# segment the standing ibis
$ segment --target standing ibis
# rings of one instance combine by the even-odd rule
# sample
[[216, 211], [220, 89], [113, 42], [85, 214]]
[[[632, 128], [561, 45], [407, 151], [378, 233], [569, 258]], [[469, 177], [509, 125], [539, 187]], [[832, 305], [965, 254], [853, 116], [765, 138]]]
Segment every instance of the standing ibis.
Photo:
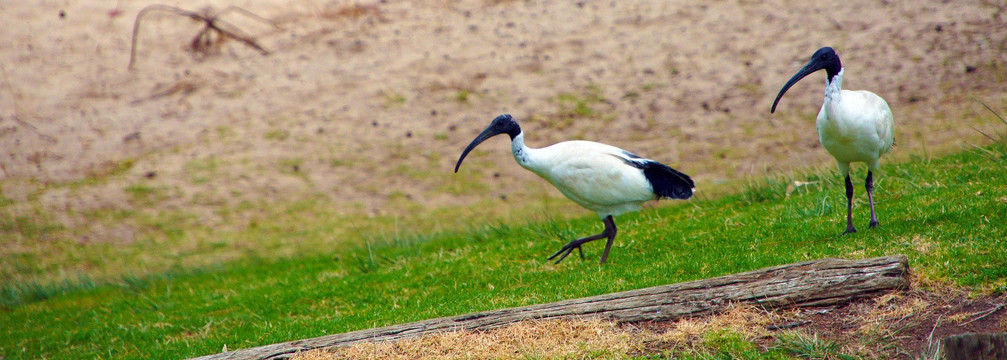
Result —
[[694, 191], [694, 182], [690, 177], [672, 168], [652, 160], [642, 158], [632, 153], [609, 145], [587, 141], [566, 141], [542, 148], [530, 148], [525, 145], [523, 134], [517, 122], [507, 113], [498, 117], [464, 149], [456, 164], [456, 174], [465, 156], [483, 141], [500, 134], [506, 134], [510, 137], [513, 156], [519, 165], [533, 172], [551, 183], [567, 197], [584, 208], [595, 211], [603, 220], [606, 229], [598, 234], [572, 240], [549, 258], [551, 260], [559, 256], [555, 263], [559, 263], [576, 248], [583, 259], [582, 244], [607, 237], [607, 243], [599, 262], [605, 263], [617, 232], [613, 216], [639, 210], [645, 201], [665, 198], [689, 199]]
[[843, 235], [856, 232], [852, 218], [853, 187], [849, 174], [850, 162], [863, 162], [869, 167], [865, 183], [871, 210], [871, 218], [869, 227], [873, 228], [879, 224], [876, 216], [873, 198], [873, 172], [878, 170], [880, 157], [889, 151], [893, 144], [893, 114], [887, 102], [879, 96], [869, 91], [842, 90], [841, 86], [844, 70], [838, 56], [831, 47], [823, 47], [814, 53], [808, 63], [802, 68], [782, 87], [773, 104], [771, 113], [774, 113], [781, 98], [790, 87], [806, 76], [824, 68], [827, 74], [824, 104], [817, 116], [817, 128], [821, 144], [836, 160], [840, 171], [845, 178], [847, 201], [847, 228]]

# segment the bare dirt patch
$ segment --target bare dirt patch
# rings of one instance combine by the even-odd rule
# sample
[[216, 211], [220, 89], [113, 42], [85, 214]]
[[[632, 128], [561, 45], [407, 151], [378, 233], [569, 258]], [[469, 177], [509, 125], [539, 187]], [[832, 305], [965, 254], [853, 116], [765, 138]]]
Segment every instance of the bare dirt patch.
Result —
[[[1007, 331], [1007, 312], [1004, 308], [1007, 296], [1001, 295], [975, 295], [964, 291], [944, 288], [937, 290], [914, 289], [909, 291], [895, 292], [871, 299], [865, 299], [835, 307], [802, 309], [797, 311], [773, 312], [769, 323], [760, 323], [761, 328], [753, 332], [759, 335], [753, 338], [767, 347], [774, 345], [775, 338], [788, 332], [798, 332], [832, 342], [840, 346], [838, 353], [881, 359], [917, 359], [933, 353], [941, 339], [951, 335], [970, 333], [997, 333]], [[636, 325], [656, 332], [673, 331], [680, 325], [673, 322], [656, 322]], [[648, 351], [659, 352], [663, 347], [652, 347]]]
[[1007, 296], [972, 296], [965, 292], [951, 290], [933, 291], [914, 290], [909, 292], [889, 294], [873, 300], [857, 302], [822, 313], [813, 313], [807, 319], [812, 321], [801, 330], [822, 334], [859, 351], [876, 355], [880, 358], [901, 358], [912, 359], [935, 350], [938, 342], [946, 336], [969, 333], [997, 333], [1007, 331], [1007, 312], [1003, 305], [1007, 302]]

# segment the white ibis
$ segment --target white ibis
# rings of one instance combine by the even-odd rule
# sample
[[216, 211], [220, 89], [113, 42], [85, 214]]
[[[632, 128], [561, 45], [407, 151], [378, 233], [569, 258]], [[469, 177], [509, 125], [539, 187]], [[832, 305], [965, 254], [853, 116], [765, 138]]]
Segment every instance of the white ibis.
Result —
[[853, 187], [849, 174], [850, 162], [863, 162], [869, 167], [865, 183], [871, 210], [870, 228], [876, 227], [878, 223], [873, 200], [873, 172], [878, 170], [880, 157], [889, 151], [894, 142], [893, 131], [893, 114], [887, 102], [879, 96], [869, 91], [841, 90], [841, 84], [844, 71], [838, 56], [831, 47], [823, 47], [814, 53], [808, 63], [802, 68], [782, 87], [773, 104], [771, 112], [775, 112], [776, 107], [784, 93], [799, 80], [816, 71], [825, 69], [827, 74], [824, 104], [817, 116], [817, 128], [821, 144], [836, 160], [840, 171], [845, 177], [846, 193], [848, 201], [847, 228], [843, 235], [856, 232], [852, 218], [852, 209]]
[[694, 191], [694, 183], [689, 176], [655, 161], [642, 158], [632, 153], [609, 145], [587, 141], [568, 141], [537, 149], [525, 146], [523, 134], [517, 122], [507, 113], [495, 118], [488, 127], [467, 146], [459, 158], [455, 168], [456, 174], [466, 155], [483, 141], [500, 134], [510, 135], [513, 155], [518, 164], [548, 181], [570, 199], [585, 208], [596, 212], [603, 220], [605, 228], [601, 233], [573, 240], [547, 259], [551, 260], [559, 256], [555, 263], [559, 263], [576, 248], [584, 258], [581, 244], [607, 237], [607, 244], [599, 262], [605, 263], [617, 232], [613, 217], [625, 213], [639, 210], [645, 201], [665, 198], [689, 199]]

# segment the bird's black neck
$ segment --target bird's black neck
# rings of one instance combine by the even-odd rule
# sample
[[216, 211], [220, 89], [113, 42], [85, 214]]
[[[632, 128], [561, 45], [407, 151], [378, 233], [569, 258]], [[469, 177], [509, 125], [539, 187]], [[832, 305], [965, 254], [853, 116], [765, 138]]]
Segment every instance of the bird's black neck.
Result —
[[832, 83], [836, 75], [838, 75], [842, 69], [841, 61], [837, 57], [835, 62], [824, 68], [826, 69], [828, 82]]
[[511, 124], [513, 125], [512, 126], [508, 126], [505, 131], [505, 132], [510, 138], [512, 142], [516, 137], [522, 133], [522, 131], [519, 125], [515, 122]]

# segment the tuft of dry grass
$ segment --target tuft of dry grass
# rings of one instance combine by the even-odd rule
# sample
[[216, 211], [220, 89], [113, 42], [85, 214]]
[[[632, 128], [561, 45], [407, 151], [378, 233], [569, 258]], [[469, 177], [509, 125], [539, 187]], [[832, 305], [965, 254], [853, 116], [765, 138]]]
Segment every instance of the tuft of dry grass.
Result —
[[414, 359], [418, 358], [433, 359], [467, 358], [471, 359], [548, 358], [559, 358], [590, 354], [616, 357], [625, 355], [641, 346], [639, 339], [654, 336], [650, 333], [639, 336], [623, 329], [613, 322], [596, 319], [574, 320], [529, 321], [487, 331], [455, 331], [389, 342], [364, 342], [331, 351], [319, 350], [305, 353], [294, 358], [300, 360], [345, 359]]
[[719, 330], [728, 330], [748, 338], [755, 338], [764, 336], [768, 333], [765, 326], [778, 322], [782, 314], [773, 313], [760, 310], [750, 305], [741, 305], [733, 307], [729, 312], [704, 318], [684, 319], [677, 321], [667, 333], [662, 334], [662, 339], [678, 343], [685, 343], [693, 341], [710, 331]]
[[874, 306], [870, 308], [856, 320], [859, 325], [855, 333], [868, 338], [890, 338], [896, 336], [909, 326], [917, 326], [922, 319], [917, 315], [927, 313], [927, 310], [933, 306], [932, 302], [920, 297], [914, 297], [899, 293], [891, 293], [878, 297], [874, 302]]
[[766, 336], [768, 331], [765, 326], [774, 320], [775, 315], [747, 306], [737, 306], [725, 313], [698, 319], [679, 320], [662, 329], [624, 325], [598, 318], [526, 321], [486, 331], [457, 331], [426, 335], [422, 337], [383, 342], [366, 342], [329, 350], [315, 350], [298, 354], [292, 359], [299, 360], [361, 359], [448, 359], [459, 358], [478, 359], [575, 358], [623, 358], [645, 353], [654, 348], [668, 349], [680, 348], [684, 351], [691, 351], [692, 347], [687, 344], [696, 343], [706, 332], [728, 330], [748, 339], [753, 339]]

